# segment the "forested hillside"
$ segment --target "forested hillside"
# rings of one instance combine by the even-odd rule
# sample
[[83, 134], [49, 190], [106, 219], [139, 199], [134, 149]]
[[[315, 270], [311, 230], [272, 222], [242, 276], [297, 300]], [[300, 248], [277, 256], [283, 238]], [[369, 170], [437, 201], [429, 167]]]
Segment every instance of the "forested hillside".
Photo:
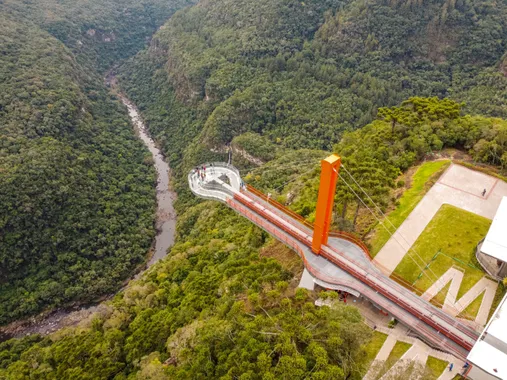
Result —
[[[158, 2], [138, 4], [132, 9], [123, 4], [111, 2], [24, 2], [11, 1], [0, 4], [0, 121], [2, 131], [0, 140], [0, 324], [50, 308], [74, 301], [91, 301], [118, 288], [121, 284], [146, 257], [154, 237], [155, 177], [149, 156], [135, 136], [125, 111], [104, 86], [101, 72], [109, 65], [138, 51], [153, 31], [176, 7], [185, 4], [176, 2], [165, 4], [156, 12]], [[108, 45], [103, 37], [89, 35], [89, 29], [116, 34], [115, 41]], [[146, 23], [131, 24], [139, 18], [146, 19]], [[146, 10], [146, 15], [135, 10], [140, 7]], [[125, 12], [134, 18], [125, 18]]]
[[293, 291], [301, 271], [298, 266], [284, 267], [269, 256], [291, 259], [285, 247], [269, 245], [261, 253], [259, 248], [265, 244], [267, 236], [237, 214], [214, 202], [207, 202], [188, 210], [179, 220], [180, 242], [171, 250], [171, 257], [156, 266], [140, 281], [132, 285], [93, 321], [84, 322], [83, 327], [62, 332], [51, 338], [30, 338], [8, 341], [0, 345], [0, 376], [38, 376], [49, 379], [137, 378], [148, 379], [178, 379], [234, 377], [302, 379], [311, 372], [323, 379], [358, 378], [365, 366], [365, 353], [361, 346], [368, 341], [371, 333], [354, 307], [345, 307], [335, 310], [317, 308], [304, 290]]
[[190, 0], [172, 0], [168, 1], [156, 0], [109, 0], [105, 1], [95, 0], [8, 0], [0, 4], [1, 14], [7, 14], [16, 20], [32, 22], [64, 43], [73, 53], [76, 57], [78, 62], [88, 68], [101, 73], [120, 63], [124, 59], [133, 55], [143, 48], [157, 29], [177, 10], [196, 1]]
[[[9, 378], [36, 376], [49, 379], [141, 378], [146, 379], [228, 378], [241, 377], [253, 379], [270, 378], [304, 379], [312, 376], [318, 379], [361, 379], [368, 366], [365, 345], [372, 335], [353, 306], [343, 306], [336, 309], [314, 307], [314, 295], [296, 289], [301, 273], [301, 263], [295, 253], [289, 251], [242, 217], [217, 202], [202, 202], [191, 207], [187, 197], [186, 204], [179, 203], [178, 241], [166, 259], [156, 265], [138, 281], [133, 282], [98, 313], [77, 328], [68, 329], [45, 338], [31, 337], [0, 343], [0, 375]], [[396, 113], [400, 119], [394, 124], [383, 116], [358, 131], [347, 134], [335, 149], [347, 158], [346, 165], [357, 173], [369, 172], [362, 183], [374, 196], [389, 202], [388, 194], [397, 174], [432, 150], [448, 146], [471, 146], [479, 160], [490, 160], [481, 149], [489, 144], [502, 145], [505, 158], [507, 121], [479, 116], [461, 116], [460, 104], [447, 100], [412, 98], [400, 106], [381, 110], [382, 114]], [[319, 171], [315, 164], [326, 153], [321, 151], [299, 150], [285, 153], [244, 177], [266, 192], [276, 186], [281, 195], [295, 194], [289, 206], [307, 217], [315, 207]], [[289, 165], [297, 159], [303, 164]], [[340, 183], [341, 198], [345, 195]], [[485, 136], [496, 136], [487, 141]]]
[[[138, 56], [124, 71], [127, 87], [134, 98], [146, 111], [154, 130], [167, 145], [167, 151], [175, 152], [173, 132], [184, 130], [186, 135], [200, 134], [203, 151], [221, 148], [235, 136], [248, 132], [256, 132], [285, 147], [331, 149], [345, 131], [358, 128], [373, 120], [378, 107], [395, 105], [412, 96], [430, 96], [449, 97], [459, 102], [466, 101], [464, 111], [494, 116], [506, 116], [505, 100], [507, 83], [503, 70], [507, 24], [507, 8], [505, 4], [491, 1], [430, 1], [407, 3], [372, 1], [316, 1], [300, 2], [280, 0], [242, 1], [211, 0], [177, 13], [155, 36], [149, 51]], [[172, 126], [168, 129], [157, 126], [163, 117], [170, 118]], [[146, 68], [150, 63], [160, 70], [154, 78], [151, 74], [155, 69]], [[164, 96], [157, 99], [152, 88], [160, 89]]]
[[[399, 104], [412, 96], [448, 97], [463, 104], [458, 112], [506, 117], [507, 79], [504, 72], [507, 30], [507, 6], [490, 1], [430, 1], [407, 3], [372, 1], [368, 2], [350, 1], [241, 1], [211, 0], [178, 12], [155, 35], [149, 49], [126, 63], [122, 69], [123, 85], [142, 110], [152, 132], [167, 153], [172, 166], [184, 172], [202, 160], [223, 158], [228, 143], [264, 163], [291, 150], [303, 148], [331, 150], [344, 134], [368, 124], [375, 118], [379, 108]], [[489, 162], [500, 165], [504, 143], [488, 145], [494, 152], [481, 156]], [[420, 153], [407, 159], [402, 151], [397, 166], [403, 170], [424, 155]], [[419, 150], [427, 152], [450, 144], [422, 144]], [[380, 116], [397, 125], [397, 109]], [[484, 131], [483, 137], [489, 142], [497, 136]], [[459, 148], [469, 149], [476, 143], [469, 140]], [[185, 202], [185, 185], [180, 190], [180, 201]], [[413, 139], [422, 140], [426, 137], [413, 135]], [[239, 158], [242, 165], [253, 165]], [[262, 152], [258, 146], [270, 147]]]
[[[202, 0], [198, 5], [178, 11], [154, 36], [148, 48], [126, 62], [120, 69], [121, 84], [140, 109], [154, 138], [159, 142], [174, 170], [174, 182], [178, 195], [178, 241], [167, 257], [81, 325], [44, 338], [36, 336], [0, 343], [0, 378], [95, 379], [192, 379], [196, 378], [287, 379], [361, 379], [368, 365], [365, 347], [371, 336], [355, 307], [316, 308], [313, 301], [317, 295], [296, 289], [302, 268], [299, 258], [241, 217], [217, 202], [201, 202], [189, 193], [185, 179], [188, 169], [208, 159], [225, 159], [229, 144], [233, 150], [233, 163], [241, 169], [245, 179], [312, 221], [318, 186], [318, 160], [333, 150], [342, 155], [346, 166], [384, 209], [395, 203], [391, 192], [400, 185], [399, 174], [443, 148], [457, 148], [471, 154], [475, 160], [498, 166], [499, 171], [507, 167], [507, 129], [505, 100], [506, 86], [504, 61], [507, 14], [504, 3], [477, 0], [398, 2], [340, 0]], [[336, 226], [358, 232], [357, 219], [362, 207], [342, 182], [338, 187], [335, 217]], [[129, 198], [122, 206], [149, 199], [149, 192]], [[94, 100], [85, 92], [85, 111]], [[361, 224], [366, 229], [373, 227], [372, 217]], [[133, 165], [150, 177], [152, 169]], [[112, 200], [125, 188], [113, 181], [117, 189]], [[151, 239], [149, 230], [142, 238]]]

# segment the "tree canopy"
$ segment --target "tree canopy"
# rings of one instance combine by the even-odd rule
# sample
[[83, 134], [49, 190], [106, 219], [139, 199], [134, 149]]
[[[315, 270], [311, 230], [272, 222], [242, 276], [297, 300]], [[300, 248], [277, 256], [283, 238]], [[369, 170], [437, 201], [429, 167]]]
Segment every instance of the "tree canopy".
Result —
[[[36, 336], [0, 343], [0, 377], [63, 379], [266, 378], [361, 379], [368, 365], [364, 345], [371, 337], [357, 310], [351, 306], [315, 307], [315, 294], [296, 288], [302, 268], [292, 253], [225, 205], [200, 201], [190, 194], [185, 178], [190, 168], [207, 160], [225, 160], [230, 150], [246, 181], [264, 190], [311, 221], [318, 191], [318, 160], [333, 150], [340, 154], [357, 183], [342, 173], [350, 188], [340, 181], [336, 200], [335, 227], [358, 231], [357, 220], [363, 210], [353, 193], [363, 186], [383, 210], [397, 201], [391, 196], [401, 173], [444, 147], [462, 149], [477, 161], [507, 168], [506, 81], [505, 77], [506, 5], [490, 0], [361, 1], [357, 0], [205, 0], [175, 13], [154, 35], [148, 47], [128, 60], [118, 69], [121, 86], [139, 107], [151, 133], [172, 165], [178, 212], [177, 241], [168, 256], [78, 326], [44, 337]], [[1, 5], [6, 17], [1, 19], [0, 120], [3, 130], [0, 142], [0, 323], [72, 300], [87, 300], [115, 288], [144, 258], [154, 236], [154, 174], [141, 143], [135, 139], [123, 109], [107, 91], [100, 76], [112, 63], [132, 55], [173, 10], [190, 2], [152, 3], [95, 1], [22, 3], [12, 0]], [[375, 221], [371, 217], [362, 225], [369, 229]]]
[[[118, 288], [146, 258], [154, 237], [155, 183], [154, 169], [146, 159], [147, 153], [136, 137], [124, 109], [103, 84], [102, 71], [112, 63], [132, 54], [143, 46], [146, 38], [181, 2], [162, 5], [159, 13], [152, 8], [159, 3], [119, 4], [112, 2], [26, 2], [10, 1], [0, 4], [0, 123], [2, 131], [0, 138], [0, 325], [19, 318], [76, 301], [89, 302]], [[116, 41], [110, 45], [102, 37], [92, 36], [90, 30], [107, 31], [116, 36]], [[136, 18], [144, 19], [146, 23], [128, 24]], [[144, 9], [145, 15], [136, 11], [131, 7]]]

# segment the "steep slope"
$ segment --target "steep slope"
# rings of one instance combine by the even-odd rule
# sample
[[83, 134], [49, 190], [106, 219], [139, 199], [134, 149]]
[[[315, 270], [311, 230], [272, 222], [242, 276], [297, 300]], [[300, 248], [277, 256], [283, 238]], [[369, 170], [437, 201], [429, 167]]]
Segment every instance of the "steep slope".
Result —
[[[503, 73], [507, 20], [507, 6], [486, 0], [403, 2], [367, 1], [255, 2], [246, 0], [232, 4], [225, 0], [205, 1], [177, 13], [155, 35], [149, 49], [128, 62], [122, 69], [123, 85], [142, 110], [151, 131], [166, 151], [174, 168], [180, 167], [185, 171], [203, 160], [225, 159], [228, 144], [260, 137], [272, 151], [285, 152], [289, 149], [305, 148], [331, 150], [343, 135], [374, 120], [379, 107], [398, 104], [414, 95], [448, 97], [465, 104], [460, 110], [494, 116], [506, 116], [507, 79]], [[192, 202], [185, 188], [180, 188], [180, 202]], [[401, 156], [402, 168], [414, 159]], [[396, 116], [392, 114], [383, 116], [396, 123]], [[256, 151], [242, 152], [255, 158]], [[499, 154], [494, 163], [501, 164]], [[494, 136], [487, 136], [488, 145]]]
[[154, 173], [149, 164], [144, 164], [145, 151], [132, 132], [128, 119], [119, 104], [111, 99], [103, 87], [100, 79], [88, 74], [77, 64], [70, 51], [58, 41], [32, 24], [2, 18], [0, 24], [3, 53], [0, 58], [1, 73], [0, 122], [2, 129], [0, 152], [0, 232], [0, 323], [74, 300], [89, 300], [116, 288], [144, 258], [153, 239]]
[[[316, 307], [307, 291], [293, 289], [301, 272], [300, 263], [290, 266], [285, 264], [295, 260], [286, 249], [276, 244], [260, 249], [266, 242], [267, 236], [239, 215], [214, 202], [206, 202], [187, 210], [179, 219], [179, 241], [172, 250], [171, 257], [159, 263], [142, 279], [133, 283], [108, 306], [101, 307], [100, 312], [77, 328], [67, 330], [46, 338], [28, 338], [0, 343], [0, 376], [37, 377], [48, 379], [96, 379], [101, 378], [130, 379], [179, 379], [243, 377], [254, 379], [288, 377], [299, 380], [313, 373], [324, 379], [360, 379], [366, 365], [363, 345], [370, 337], [370, 331], [355, 308], [343, 306], [336, 310]], [[283, 266], [271, 256], [287, 259]]]
[[[501, 70], [507, 32], [507, 10], [505, 5], [481, 0], [451, 2], [438, 0], [415, 3], [344, 1], [243, 1], [230, 3], [224, 0], [207, 1], [178, 13], [155, 35], [149, 50], [130, 62], [124, 69], [125, 85], [137, 102], [152, 109], [145, 111], [154, 132], [174, 155], [176, 162], [182, 159], [182, 152], [171, 139], [178, 141], [183, 129], [187, 139], [201, 135], [186, 155], [209, 155], [209, 151], [221, 151], [236, 136], [249, 132], [255, 132], [284, 147], [330, 149], [346, 131], [353, 130], [373, 120], [378, 107], [394, 105], [412, 96], [439, 96], [467, 102], [465, 111], [505, 117], [507, 111], [503, 100], [506, 94], [507, 80]], [[172, 127], [161, 121], [166, 117], [171, 120]], [[167, 107], [167, 96], [172, 104]], [[146, 88], [156, 88], [155, 93]]]
[[420, 1], [382, 1], [352, 2], [341, 11], [329, 18], [317, 34], [313, 45], [316, 50], [339, 66], [361, 73], [369, 74], [395, 86], [396, 90], [405, 98], [409, 95], [451, 97], [457, 101], [467, 101], [467, 111], [495, 116], [507, 116], [507, 108], [501, 99], [505, 97], [507, 81], [500, 69], [502, 57], [507, 52], [507, 7], [505, 3], [485, 0], [459, 1], [424, 0]]
[[[452, 42], [452, 34], [460, 32], [462, 40], [471, 22], [479, 22], [487, 31], [503, 33], [504, 8], [500, 8], [485, 21], [471, 11], [487, 8], [488, 2], [470, 1], [463, 12], [464, 21], [444, 22], [450, 45], [433, 57], [434, 45], [422, 47], [415, 53], [406, 53], [413, 43], [434, 43], [427, 26], [442, 11], [443, 3], [414, 4], [273, 0], [206, 0], [175, 15], [153, 38], [149, 49], [137, 55], [122, 68], [122, 84], [141, 109], [151, 131], [176, 169], [175, 182], [179, 195], [178, 241], [168, 258], [102, 308], [98, 314], [78, 327], [43, 338], [39, 337], [8, 341], [0, 346], [0, 376], [17, 374], [56, 378], [220, 378], [235, 377], [254, 378], [337, 378], [360, 379], [364, 373], [366, 356], [362, 346], [370, 336], [354, 308], [316, 309], [311, 296], [295, 289], [301, 268], [291, 253], [271, 243], [268, 236], [225, 207], [212, 202], [199, 202], [187, 192], [186, 170], [207, 159], [225, 159], [228, 142], [238, 150], [232, 159], [243, 168], [255, 165], [244, 157], [262, 158], [265, 164], [244, 177], [311, 220], [315, 203], [318, 175], [315, 163], [326, 152], [299, 148], [333, 149], [343, 155], [347, 167], [383, 208], [393, 203], [391, 191], [400, 172], [446, 146], [468, 150], [476, 160], [507, 167], [506, 121], [496, 118], [467, 115], [460, 103], [446, 99], [413, 97], [401, 103], [412, 94], [457, 96], [452, 77], [469, 75], [469, 82], [462, 81], [460, 96], [471, 97], [491, 80], [497, 86], [486, 86], [492, 98], [502, 97], [504, 79], [500, 69], [502, 42], [492, 55], [458, 63], [468, 48]], [[346, 219], [344, 225], [352, 230], [361, 206], [341, 182], [336, 211]], [[422, 18], [420, 23], [409, 14], [410, 6]], [[372, 31], [374, 49], [364, 48]], [[494, 106], [486, 111], [498, 116], [503, 109]], [[343, 37], [342, 19], [347, 19], [347, 36]], [[367, 20], [374, 13], [379, 21]]]
[[103, 1], [90, 0], [68, 1], [30, 1], [7, 0], [0, 4], [0, 20], [2, 54], [0, 58], [0, 123], [2, 127], [0, 150], [0, 324], [74, 301], [89, 301], [115, 290], [145, 258], [154, 235], [154, 174], [141, 144], [136, 140], [124, 109], [108, 94], [102, 78], [103, 72], [140, 50], [152, 34], [174, 11], [192, 2], [187, 0]]
[[[178, 241], [166, 259], [160, 262], [142, 278], [129, 284], [125, 291], [79, 326], [45, 337], [31, 337], [0, 343], [0, 376], [39, 376], [46, 379], [145, 378], [168, 379], [243, 377], [254, 379], [289, 377], [293, 379], [303, 379], [315, 374], [324, 379], [361, 379], [369, 366], [364, 346], [372, 333], [362, 321], [357, 309], [341, 304], [337, 310], [315, 306], [311, 295], [296, 287], [301, 273], [301, 262], [293, 253], [272, 241], [268, 235], [231, 210], [216, 202], [202, 202], [193, 206], [179, 204]], [[347, 166], [374, 197], [382, 199], [399, 171], [424, 156], [427, 151], [445, 146], [471, 146], [480, 160], [489, 160], [480, 149], [486, 143], [501, 145], [506, 152], [507, 121], [477, 116], [460, 116], [460, 104], [447, 100], [412, 98], [400, 106], [382, 110], [382, 114], [397, 113], [399, 120], [393, 129], [391, 120], [379, 119], [361, 129], [346, 135], [335, 149], [346, 157]], [[252, 172], [250, 181], [265, 191], [273, 191], [273, 196], [293, 194], [290, 206], [307, 217], [315, 207], [319, 171], [315, 164], [326, 152], [304, 150], [289, 152]]]
[[3, 13], [10, 14], [13, 19], [33, 22], [64, 43], [75, 55], [79, 63], [94, 71], [103, 72], [118, 64], [123, 60], [133, 55], [143, 48], [153, 33], [177, 10], [196, 1], [190, 0], [173, 0], [169, 1], [155, 0], [109, 0], [105, 1], [97, 0], [6, 0], [0, 4], [0, 9]]

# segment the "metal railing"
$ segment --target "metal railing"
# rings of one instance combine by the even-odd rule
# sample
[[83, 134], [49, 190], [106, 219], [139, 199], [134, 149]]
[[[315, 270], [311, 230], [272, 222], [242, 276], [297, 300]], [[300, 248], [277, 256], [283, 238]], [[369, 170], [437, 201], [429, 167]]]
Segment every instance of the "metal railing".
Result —
[[[195, 195], [206, 199], [213, 200], [226, 201], [227, 196], [233, 196], [233, 192], [229, 190], [216, 181], [212, 181], [205, 183], [197, 182], [198, 186], [194, 186], [194, 182], [192, 181], [192, 177], [195, 172], [195, 169], [192, 169], [188, 174], [187, 178], [191, 192]], [[239, 171], [233, 166], [227, 163], [221, 162], [207, 162], [198, 166], [201, 167], [206, 167], [208, 173], [215, 168], [222, 168], [232, 172], [237, 178], [238, 184], [241, 184], [241, 179]], [[225, 196], [221, 196], [220, 194], [216, 194], [215, 192], [220, 192], [225, 194]]]
[[[389, 290], [389, 284], [385, 284], [385, 276], [379, 277], [378, 273], [369, 273], [358, 263], [353, 260], [346, 259], [341, 255], [334, 255], [329, 252], [330, 247], [324, 247], [320, 254], [325, 258], [382, 294], [396, 304], [401, 305], [406, 310], [451, 339], [456, 343], [469, 350], [473, 346], [470, 342], [457, 335], [444, 326], [432, 319], [435, 314], [438, 319], [444, 322], [455, 328], [463, 334], [474, 340], [477, 340], [477, 333], [467, 328], [463, 325], [447, 315], [442, 311], [437, 309], [428, 311], [432, 314], [430, 318], [415, 307], [417, 302], [411, 304], [405, 300], [406, 297], [401, 298]], [[235, 196], [235, 199], [242, 203], [266, 219], [286, 233], [291, 235], [301, 242], [305, 245], [311, 245], [311, 238], [306, 234], [296, 230], [295, 226], [288, 226], [286, 221], [278, 217], [274, 214], [272, 215], [260, 206], [255, 209], [255, 202], [249, 200], [244, 197]], [[305, 266], [309, 265], [306, 259], [304, 260]], [[378, 281], [372, 281], [371, 277], [373, 277]], [[381, 282], [386, 285], [380, 286]], [[280, 235], [273, 232], [275, 236]], [[332, 249], [338, 253], [339, 251]]]
[[[314, 225], [306, 220], [305, 218], [291, 210], [271, 197], [268, 197], [263, 193], [250, 185], [246, 185], [248, 191], [289, 216], [297, 220], [297, 221], [313, 231]], [[373, 261], [373, 258], [366, 244], [357, 236], [351, 233], [343, 231], [331, 230], [328, 236], [346, 240], [355, 244], [361, 248], [365, 255], [373, 265], [387, 273], [392, 272], [379, 263]], [[419, 296], [423, 295], [424, 291], [395, 273], [390, 273], [389, 277], [396, 282]], [[442, 303], [432, 298], [431, 303], [441, 308], [444, 307]], [[288, 218], [283, 218], [291, 224], [293, 222]]]
[[[312, 265], [307, 260], [304, 249], [301, 248], [301, 243], [286, 234], [291, 234], [279, 226], [280, 230], [273, 227], [273, 223], [268, 221], [266, 215], [260, 217], [247, 206], [239, 204], [232, 199], [227, 201], [230, 207], [234, 209], [265, 230], [280, 241], [295, 251], [301, 258], [308, 271], [314, 276], [330, 284], [342, 285], [357, 289], [359, 284], [343, 278], [338, 280], [319, 271]], [[353, 275], [362, 279], [371, 289], [363, 286], [359, 291], [363, 294], [371, 299], [375, 298], [374, 291], [380, 291], [377, 285], [366, 280], [365, 276], [350, 268], [342, 268], [345, 266], [334, 255], [330, 255], [326, 252], [322, 252], [322, 256]], [[422, 333], [435, 344], [448, 349], [463, 358], [463, 352], [457, 351], [456, 348], [446, 343], [444, 337], [433, 332], [422, 325], [415, 325], [411, 322], [407, 323]], [[388, 299], [396, 305], [404, 305], [402, 309], [408, 309], [410, 314], [415, 315], [419, 319], [426, 319], [425, 323], [435, 328], [437, 324], [427, 318], [420, 317], [419, 311], [392, 294], [391, 297], [384, 295]], [[375, 301], [379, 306], [388, 311], [399, 320], [408, 322], [407, 317], [401, 314], [390, 305], [377, 297]], [[440, 326], [437, 331], [445, 329]], [[462, 343], [467, 344], [463, 340]], [[360, 264], [353, 262], [357, 265]]]
[[237, 176], [239, 181], [241, 181], [241, 176], [237, 168], [232, 165], [225, 162], [208, 162], [204, 163], [199, 166], [204, 166], [208, 169], [207, 170], [211, 168], [213, 164], [213, 167], [225, 168], [233, 172]]
[[[260, 191], [250, 185], [246, 185], [248, 191], [252, 192], [253, 194], [267, 202], [286, 214], [312, 230], [313, 231], [314, 227], [313, 223], [309, 222], [302, 216], [289, 209], [285, 206], [271, 197], [268, 197]], [[371, 253], [370, 253], [368, 248], [361, 239], [357, 236], [351, 233], [343, 231], [336, 230], [332, 230], [328, 233], [330, 237], [335, 237], [343, 239], [349, 241], [358, 245], [369, 258], [372, 259]]]
[[[316, 270], [314, 266], [309, 263], [301, 246], [311, 246], [313, 225], [300, 216], [279, 203], [250, 186], [247, 187], [249, 191], [266, 202], [270, 206], [289, 216], [284, 218], [242, 193], [235, 194], [226, 190], [226, 186], [217, 182], [211, 182], [205, 185], [211, 190], [229, 195], [225, 199], [218, 197], [232, 208], [246, 216], [255, 223], [289, 247], [295, 250], [302, 259], [305, 266], [311, 274], [320, 279], [331, 284], [339, 284], [356, 288], [359, 284], [342, 279], [340, 281]], [[398, 306], [403, 310], [413, 315], [466, 349], [470, 350], [472, 346], [470, 342], [457, 335], [447, 327], [434, 320], [434, 316], [473, 340], [477, 340], [477, 333], [468, 329], [439, 309], [432, 310], [427, 308], [428, 304], [424, 300], [427, 306], [423, 306], [415, 300], [407, 301], [413, 293], [405, 294], [398, 289], [397, 294], [392, 293], [392, 284], [386, 283], [387, 277], [379, 273], [370, 271], [354, 260], [346, 257], [343, 253], [332, 247], [326, 246], [321, 250], [320, 255], [357, 279]], [[367, 247], [360, 239], [352, 234], [341, 231], [333, 231], [331, 236], [340, 238], [356, 244], [371, 261], [371, 256]], [[232, 171], [240, 179], [239, 172], [231, 165], [224, 163], [213, 163], [214, 167], [222, 167]], [[401, 320], [406, 319], [384, 302], [385, 306], [394, 316], [398, 315]], [[302, 225], [311, 231], [302, 231]], [[402, 286], [408, 286], [407, 282], [403, 280]], [[372, 292], [365, 287], [362, 292]], [[409, 284], [409, 289], [417, 289]], [[418, 307], [424, 307], [423, 313]], [[191, 173], [189, 173], [189, 181], [191, 181]], [[377, 298], [376, 303], [381, 303]], [[432, 334], [429, 330], [426, 334]], [[439, 338], [439, 344], [443, 344]], [[419, 290], [418, 294], [423, 294]], [[419, 325], [419, 330], [423, 329]], [[210, 163], [205, 166], [209, 167]]]
[[[313, 230], [314, 225], [306, 220], [300, 215], [294, 212], [275, 200], [269, 198], [260, 191], [249, 185], [247, 185], [247, 189], [255, 195], [285, 213], [290, 217], [292, 217], [305, 226]], [[340, 238], [346, 240], [355, 244], [361, 248], [365, 255], [373, 264], [372, 264], [385, 272], [389, 272], [387, 268], [376, 262], [373, 263], [373, 258], [368, 248], [360, 238], [351, 233], [343, 231], [332, 230], [329, 234], [330, 237]], [[397, 275], [391, 272], [390, 277], [399, 284], [409, 289], [419, 296], [425, 292], [419, 288]], [[434, 299], [433, 303], [441, 307], [444, 305]], [[292, 220], [284, 218], [290, 223]]]

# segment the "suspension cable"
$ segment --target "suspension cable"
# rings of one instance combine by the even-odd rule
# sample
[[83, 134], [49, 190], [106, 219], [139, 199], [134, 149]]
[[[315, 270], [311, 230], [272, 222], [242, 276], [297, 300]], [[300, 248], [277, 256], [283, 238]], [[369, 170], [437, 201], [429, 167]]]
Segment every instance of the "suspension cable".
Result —
[[[383, 218], [388, 221], [393, 228], [395, 232], [393, 233], [386, 229], [392, 237], [397, 230], [397, 229], [387, 216], [370, 196], [364, 189], [355, 179], [349, 171], [343, 166], [342, 166], [345, 171], [354, 182], [359, 188], [367, 197], [373, 205], [380, 213]], [[407, 251], [412, 250], [415, 254], [421, 261], [424, 264], [426, 264], [422, 258], [418, 253], [409, 243], [405, 237], [398, 231], [398, 234], [404, 241], [408, 247]], [[437, 276], [430, 268], [428, 268], [435, 277], [436, 279]]]
[[[337, 173], [340, 178], [353, 193], [359, 200], [364, 206], [364, 207], [368, 209], [381, 225], [383, 225], [382, 221], [378, 218], [376, 214], [370, 209], [362, 199], [354, 190], [342, 176], [333, 168], [333, 170]], [[423, 270], [423, 269], [414, 259], [415, 264], [419, 267], [419, 269]], [[398, 241], [395, 236], [390, 235], [397, 241]], [[390, 233], [389, 229], [388, 232]]]
[[[405, 237], [399, 232], [397, 232], [397, 229], [387, 216], [373, 200], [360, 184], [359, 184], [348, 170], [342, 165], [342, 167], [349, 176], [364, 194], [367, 196], [370, 201], [380, 213], [383, 217], [384, 220], [387, 220], [394, 230], [394, 233], [390, 231], [369, 208], [368, 209], [375, 217], [384, 228], [397, 243], [403, 248], [403, 246], [398, 240], [395, 235], [397, 233], [404, 241], [409, 247], [406, 252], [412, 251], [421, 261], [426, 268], [426, 264], [422, 258], [416, 250], [410, 245]], [[420, 267], [420, 266], [411, 254], [409, 254], [409, 258], [418, 266], [422, 273], [426, 275], [431, 281], [432, 279], [426, 271]], [[447, 283], [444, 284], [440, 277], [437, 276], [432, 269], [428, 266], [427, 268], [435, 278], [435, 282], [442, 284], [445, 286]], [[463, 308], [462, 313], [465, 309], [463, 305], [459, 302], [458, 295], [459, 294], [455, 294], [455, 304]], [[359, 198], [364, 205], [364, 203], [354, 191], [354, 193]], [[341, 179], [345, 181], [342, 176]], [[449, 293], [451, 290], [449, 288]]]

